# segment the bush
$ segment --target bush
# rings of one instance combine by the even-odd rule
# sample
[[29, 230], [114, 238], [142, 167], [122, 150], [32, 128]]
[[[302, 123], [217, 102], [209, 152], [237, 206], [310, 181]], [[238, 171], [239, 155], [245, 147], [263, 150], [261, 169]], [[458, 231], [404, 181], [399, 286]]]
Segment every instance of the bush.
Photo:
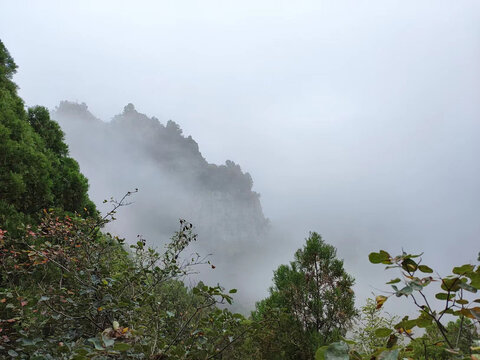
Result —
[[23, 238], [10, 237], [6, 231], [0, 230], [0, 265], [3, 270], [1, 275], [0, 308], [1, 329], [0, 350], [13, 357], [28, 359], [114, 359], [148, 358], [163, 359], [198, 358], [206, 359], [228, 351], [230, 346], [243, 337], [249, 329], [248, 322], [240, 315], [218, 307], [221, 303], [231, 303], [233, 290], [226, 294], [220, 286], [211, 287], [201, 283], [192, 289], [186, 288], [181, 280], [201, 258], [195, 257], [189, 261], [180, 260], [182, 252], [196, 237], [190, 224], [181, 219], [180, 227], [162, 254], [148, 247], [141, 237], [128, 251], [122, 239], [98, 231], [102, 223], [95, 219], [57, 215], [53, 212], [45, 212], [39, 227], [30, 227]]

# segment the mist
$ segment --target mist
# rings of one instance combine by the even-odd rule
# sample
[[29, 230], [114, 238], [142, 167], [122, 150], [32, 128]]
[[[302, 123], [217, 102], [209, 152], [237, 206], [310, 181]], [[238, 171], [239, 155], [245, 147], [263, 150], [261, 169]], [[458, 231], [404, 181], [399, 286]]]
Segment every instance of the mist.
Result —
[[[243, 172], [240, 166], [228, 159], [223, 165], [209, 164], [202, 156], [197, 143], [189, 136], [184, 136], [179, 125], [170, 119], [163, 124], [159, 119], [138, 112], [133, 104], [129, 104], [109, 122], [98, 119], [90, 112], [86, 104], [63, 101], [51, 113], [51, 117], [59, 123], [64, 131], [71, 155], [78, 161], [84, 174], [90, 179], [90, 196], [105, 215], [113, 206], [105, 194], [113, 194], [113, 200], [117, 201], [127, 192], [132, 192], [115, 215], [116, 220], [107, 225], [106, 230], [126, 238], [127, 243], [135, 243], [140, 237], [146, 240], [147, 244], [161, 252], [179, 226], [179, 219], [184, 219], [193, 224], [199, 240], [190, 245], [184, 257], [184, 262], [199, 256], [203, 264], [191, 268], [195, 275], [187, 280], [192, 282], [200, 280], [214, 284], [219, 283], [240, 290], [237, 300], [237, 308], [244, 311], [252, 308], [259, 295], [266, 292], [265, 284], [275, 261], [271, 248], [274, 232], [268, 219], [264, 216], [260, 202], [260, 195], [252, 190], [253, 181], [250, 174]], [[277, 242], [285, 238], [277, 236]], [[252, 276], [257, 280], [252, 283]]]
[[[76, 5], [60, 1], [4, 3], [0, 15], [0, 35], [21, 69], [15, 80], [27, 105], [42, 104], [53, 110], [63, 99], [87, 104], [91, 114], [107, 122], [131, 102], [138, 111], [165, 124], [171, 119], [178, 123], [186, 137], [191, 135], [208, 164], [224, 164], [228, 158], [253, 178], [253, 191], [259, 193], [263, 216], [269, 219], [268, 236], [261, 237], [262, 251], [245, 253], [239, 244], [238, 268], [249, 268], [248, 273], [231, 276], [233, 283], [243, 281], [256, 290], [244, 296], [246, 304], [265, 295], [275, 266], [289, 261], [310, 230], [321, 233], [325, 241], [335, 246], [348, 271], [356, 278], [356, 296], [359, 303], [382, 285], [389, 276], [368, 262], [367, 254], [380, 248], [393, 252], [424, 252], [424, 261], [445, 272], [454, 265], [475, 260], [479, 251], [480, 167], [478, 159], [480, 141], [480, 4], [476, 1], [335, 1], [289, 3], [276, 1], [248, 2], [232, 6], [222, 2], [128, 3], [85, 1]], [[121, 150], [129, 141], [124, 138], [113, 147], [95, 149], [99, 155], [110, 156], [112, 162], [93, 166], [78, 158], [83, 172], [89, 177], [94, 200], [117, 196], [136, 187], [140, 189], [134, 203], [119, 214], [118, 231], [129, 237], [141, 233], [148, 239], [169, 239], [178, 218], [195, 218], [194, 213], [180, 213], [193, 197], [176, 180], [150, 164], [138, 162], [132, 152]], [[154, 200], [156, 212], [134, 219], [159, 185], [171, 189]], [[158, 215], [168, 216], [173, 225], [156, 229]], [[65, 131], [74, 158], [76, 134]], [[220, 247], [215, 246], [214, 256], [222, 257]], [[386, 309], [395, 313], [395, 300]], [[116, 174], [115, 180], [105, 178], [107, 173]], [[199, 224], [199, 245], [204, 240]], [[88, 142], [94, 151], [96, 141]], [[87, 159], [94, 165], [95, 157]]]

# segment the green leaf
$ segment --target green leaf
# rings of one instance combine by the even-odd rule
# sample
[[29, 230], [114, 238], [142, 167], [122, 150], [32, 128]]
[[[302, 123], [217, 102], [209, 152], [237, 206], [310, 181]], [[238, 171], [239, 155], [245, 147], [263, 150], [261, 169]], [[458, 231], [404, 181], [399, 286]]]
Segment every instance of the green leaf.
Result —
[[237, 289], [231, 289], [229, 292], [230, 294], [237, 293]]
[[452, 271], [454, 274], [461, 275], [465, 274], [469, 272], [473, 271], [474, 267], [475, 266], [470, 264], [466, 264], [458, 267], [454, 267]]
[[402, 256], [404, 259], [417, 258], [423, 255], [423, 252], [419, 254], [407, 254], [407, 255], [405, 254]]
[[435, 293], [435, 298], [439, 299], [440, 300], [448, 300], [446, 299], [450, 298], [450, 300], [455, 297], [455, 294], [450, 294], [450, 296], [446, 293], [437, 293], [436, 295]]
[[369, 261], [374, 264], [383, 263], [391, 264], [389, 263], [391, 263], [390, 258], [391, 258], [389, 254], [385, 251], [383, 250], [379, 250], [381, 251], [377, 253], [373, 252], [369, 254]]
[[417, 263], [409, 258], [403, 260], [401, 264], [403, 269], [408, 272], [412, 272], [416, 271], [418, 267]]
[[395, 325], [395, 328], [398, 329], [402, 328], [405, 330], [409, 330], [416, 326], [417, 324], [417, 319], [408, 320], [408, 316], [407, 316], [403, 318], [402, 321]]
[[433, 321], [431, 317], [429, 316], [424, 312], [422, 312], [422, 313], [416, 320], [416, 326], [420, 328], [425, 328], [432, 324]]
[[429, 267], [425, 265], [419, 265], [418, 268], [421, 272], [426, 273], [433, 273], [433, 270]]
[[399, 278], [395, 278], [397, 279], [392, 279], [392, 280], [386, 283], [387, 284], [393, 284], [398, 283], [402, 280]]
[[441, 288], [446, 291], [451, 291], [455, 292], [459, 290], [461, 281], [460, 278], [456, 277], [457, 278], [443, 278], [442, 281]]
[[476, 272], [473, 272], [466, 275], [471, 279], [471, 283], [470, 285], [480, 290], [480, 273]]
[[318, 348], [315, 354], [315, 360], [325, 360], [325, 352], [328, 347], [329, 346], [323, 346], [319, 348]]
[[380, 328], [375, 330], [375, 336], [381, 338], [389, 336], [392, 332], [392, 330], [384, 327], [385, 328]]
[[76, 349], [75, 352], [76, 355], [85, 356], [90, 352], [87, 349], [83, 348], [78, 348], [80, 349]]
[[122, 352], [126, 351], [131, 348], [131, 345], [127, 343], [115, 343], [114, 347], [113, 348], [114, 350]]

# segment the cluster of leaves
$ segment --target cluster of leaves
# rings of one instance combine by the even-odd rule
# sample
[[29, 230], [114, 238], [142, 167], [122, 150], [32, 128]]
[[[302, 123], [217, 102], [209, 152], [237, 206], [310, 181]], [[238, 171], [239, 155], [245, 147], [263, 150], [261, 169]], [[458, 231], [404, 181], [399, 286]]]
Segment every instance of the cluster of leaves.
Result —
[[[400, 273], [400, 277], [395, 278], [388, 282], [392, 289], [390, 294], [376, 296], [376, 305], [379, 309], [391, 296], [410, 298], [419, 311], [417, 318], [404, 317], [391, 328], [387, 327], [378, 329], [380, 335], [389, 335], [389, 340], [384, 347], [399, 350], [403, 357], [422, 358], [426, 359], [431, 358], [436, 353], [435, 358], [475, 359], [480, 357], [476, 327], [480, 318], [480, 298], [474, 297], [480, 288], [480, 266], [470, 264], [454, 267], [451, 274], [447, 276], [434, 275], [434, 269], [422, 263], [421, 255], [408, 254], [404, 252], [397, 256], [392, 256], [387, 252], [383, 250], [369, 254], [369, 261], [375, 264], [385, 264], [387, 269], [397, 269]], [[436, 284], [441, 288], [436, 291], [433, 299], [426, 290]], [[398, 338], [404, 336], [410, 341], [406, 346], [398, 346], [397, 342]], [[438, 302], [442, 302], [442, 306], [435, 306]], [[446, 320], [458, 318], [456, 322]], [[415, 335], [414, 331], [419, 333], [419, 337]]]
[[378, 359], [396, 359], [399, 357], [402, 340], [391, 336], [394, 324], [398, 322], [398, 318], [385, 314], [381, 313], [382, 309], [378, 307], [375, 300], [371, 299], [367, 299], [367, 303], [361, 309], [360, 316], [356, 319], [356, 323], [351, 335], [351, 339], [347, 339], [343, 338], [339, 341], [321, 347], [316, 351], [315, 360], [345, 360], [352, 359], [356, 360], [365, 359], [371, 360]]
[[[432, 268], [422, 263], [421, 255], [403, 253], [396, 257], [383, 250], [369, 254], [370, 263], [386, 265], [386, 269], [397, 269], [401, 275], [387, 282], [393, 290], [383, 295], [378, 295], [375, 300], [369, 300], [363, 309], [359, 327], [354, 331], [352, 340], [342, 339], [319, 348], [315, 355], [316, 360], [381, 359], [480, 359], [480, 336], [478, 329], [480, 318], [480, 299], [475, 296], [480, 288], [480, 266], [469, 264], [454, 267], [449, 276], [432, 275], [436, 274]], [[407, 316], [400, 318], [384, 317], [379, 314], [385, 302], [391, 297], [411, 299], [420, 312], [414, 319]], [[438, 284], [439, 288], [432, 296], [433, 284]], [[441, 305], [435, 307], [440, 301]]]
[[53, 212], [46, 212], [38, 227], [30, 228], [22, 238], [10, 237], [4, 229], [0, 233], [0, 265], [2, 269], [0, 283], [0, 351], [14, 357], [28, 359], [104, 359], [124, 358], [183, 359], [189, 358], [208, 359], [228, 351], [231, 345], [244, 337], [251, 328], [243, 316], [218, 307], [221, 303], [231, 303], [234, 289], [227, 293], [219, 286], [213, 287], [200, 283], [192, 289], [186, 288], [181, 279], [191, 271], [192, 266], [203, 261], [197, 255], [188, 260], [181, 260], [181, 253], [195, 238], [191, 224], [181, 220], [180, 228], [162, 254], [148, 247], [141, 238], [127, 250], [122, 239], [98, 232], [99, 220], [94, 218], [58, 216]]

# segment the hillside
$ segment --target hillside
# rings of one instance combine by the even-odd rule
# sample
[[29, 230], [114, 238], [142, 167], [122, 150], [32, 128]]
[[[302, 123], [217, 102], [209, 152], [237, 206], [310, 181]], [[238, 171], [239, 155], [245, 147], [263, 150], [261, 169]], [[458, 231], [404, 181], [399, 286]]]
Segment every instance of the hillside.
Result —
[[[82, 170], [90, 180], [91, 186], [90, 195], [97, 204], [101, 204], [102, 200], [111, 196], [120, 197], [127, 191], [138, 188], [139, 192], [133, 197], [134, 204], [121, 210], [117, 220], [109, 229], [132, 242], [140, 234], [153, 246], [163, 246], [177, 227], [179, 217], [193, 223], [200, 239], [192, 249], [203, 255], [212, 254], [209, 258], [220, 270], [206, 275], [212, 281], [227, 281], [242, 290], [247, 287], [241, 274], [260, 263], [252, 264], [251, 251], [256, 249], [255, 253], [263, 254], [270, 232], [269, 223], [262, 211], [259, 194], [252, 190], [252, 177], [232, 161], [227, 160], [224, 165], [209, 164], [201, 154], [198, 144], [189, 136], [184, 136], [178, 124], [170, 120], [163, 124], [157, 119], [138, 112], [131, 103], [108, 123], [96, 118], [89, 110], [87, 105], [64, 101], [52, 112], [52, 118], [57, 120], [66, 134], [66, 139], [72, 154], [79, 162]], [[244, 302], [252, 306], [259, 293], [250, 287], [240, 293], [249, 299]]]
[[[209, 164], [202, 155], [196, 142], [189, 136], [184, 136], [178, 124], [170, 120], [164, 125], [156, 118], [137, 112], [132, 104], [127, 105], [122, 113], [114, 117], [111, 122], [103, 122], [92, 115], [85, 104], [80, 104], [63, 101], [52, 114], [52, 118], [58, 121], [66, 133], [66, 140], [70, 147], [73, 156], [79, 161], [87, 176], [93, 180], [93, 194], [96, 195], [96, 185], [101, 187], [113, 184], [120, 190], [118, 194], [104, 193], [100, 196], [118, 195], [134, 186], [144, 192], [150, 187], [155, 188], [155, 193], [161, 198], [168, 197], [172, 192], [170, 184], [175, 184], [176, 192], [168, 204], [157, 203], [150, 197], [149, 204], [141, 203], [136, 210], [142, 211], [142, 207], [164, 206], [173, 207], [175, 211], [190, 217], [201, 231], [213, 227], [221, 232], [222, 241], [234, 242], [240, 236], [245, 239], [259, 236], [268, 228], [268, 222], [263, 214], [258, 193], [252, 191], [253, 182], [249, 173], [242, 172], [241, 167], [228, 159], [224, 165]], [[100, 181], [96, 174], [107, 165], [109, 169]], [[159, 217], [157, 221], [170, 227], [169, 220]], [[158, 178], [151, 178], [152, 172], [156, 172]], [[142, 171], [131, 171], [140, 167]], [[188, 199], [188, 204], [182, 202]]]

